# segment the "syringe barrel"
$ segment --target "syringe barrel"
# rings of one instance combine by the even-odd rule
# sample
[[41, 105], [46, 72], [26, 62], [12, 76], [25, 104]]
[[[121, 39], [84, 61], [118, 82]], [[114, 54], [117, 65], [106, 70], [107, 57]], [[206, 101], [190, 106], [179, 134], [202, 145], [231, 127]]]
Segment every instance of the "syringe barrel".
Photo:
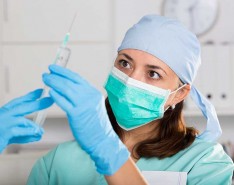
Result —
[[[54, 64], [64, 67], [66, 67], [66, 66], [68, 62], [70, 57], [71, 51], [69, 48], [65, 47], [60, 47], [57, 52], [56, 57], [54, 61]], [[34, 117], [33, 121], [39, 125], [42, 126], [44, 123], [47, 116], [47, 112], [46, 110], [42, 110], [42, 111], [37, 112], [35, 116]], [[49, 89], [46, 85], [43, 90], [43, 92], [40, 98], [48, 97], [49, 95]]]
[[54, 63], [55, 64], [63, 67], [67, 67], [66, 66], [68, 62], [70, 57], [71, 51], [69, 48], [65, 47], [59, 47], [58, 49]]

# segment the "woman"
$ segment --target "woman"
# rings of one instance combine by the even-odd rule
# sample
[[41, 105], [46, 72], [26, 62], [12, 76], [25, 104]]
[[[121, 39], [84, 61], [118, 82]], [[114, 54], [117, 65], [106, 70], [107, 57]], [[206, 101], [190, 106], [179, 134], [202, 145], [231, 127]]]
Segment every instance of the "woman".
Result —
[[[200, 64], [200, 48], [199, 43], [195, 36], [185, 28], [177, 21], [156, 15], [146, 15], [138, 23], [128, 30], [122, 43], [118, 50], [118, 55], [105, 85], [108, 96], [106, 100], [107, 116], [101, 95], [83, 79], [73, 72], [54, 65], [50, 66], [50, 74], [43, 75], [43, 80], [51, 89], [50, 95], [54, 100], [67, 114], [70, 126], [77, 142], [70, 142], [62, 144], [38, 161], [34, 167], [29, 177], [28, 184], [145, 184], [144, 179], [136, 169], [143, 171], [170, 171], [187, 172], [188, 176], [187, 183], [203, 185], [208, 184], [231, 184], [233, 169], [233, 164], [231, 160], [215, 140], [220, 136], [221, 132], [217, 116], [213, 107], [195, 88], [192, 84]], [[189, 92], [192, 97], [207, 119], [207, 126], [205, 131], [199, 135], [196, 129], [186, 127], [182, 114], [183, 102]], [[132, 156], [129, 158], [126, 147]]]

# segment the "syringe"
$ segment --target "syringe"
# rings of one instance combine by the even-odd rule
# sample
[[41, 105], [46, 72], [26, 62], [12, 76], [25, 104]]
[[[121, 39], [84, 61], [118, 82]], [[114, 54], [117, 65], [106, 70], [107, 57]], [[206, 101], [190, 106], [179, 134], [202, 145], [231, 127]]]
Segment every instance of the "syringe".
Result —
[[[77, 15], [77, 13], [76, 13], [73, 18], [72, 22], [68, 31], [63, 40], [62, 44], [58, 49], [55, 59], [53, 63], [60, 66], [65, 67], [66, 67], [67, 64], [71, 53], [71, 51], [68, 47], [67, 49], [67, 44], [69, 40], [70, 36], [70, 32]], [[45, 110], [41, 110], [43, 111], [39, 111], [34, 117], [33, 121], [41, 126], [44, 124], [47, 115], [47, 111]], [[43, 90], [43, 92], [40, 98], [47, 97], [49, 96], [49, 87], [45, 86]]]

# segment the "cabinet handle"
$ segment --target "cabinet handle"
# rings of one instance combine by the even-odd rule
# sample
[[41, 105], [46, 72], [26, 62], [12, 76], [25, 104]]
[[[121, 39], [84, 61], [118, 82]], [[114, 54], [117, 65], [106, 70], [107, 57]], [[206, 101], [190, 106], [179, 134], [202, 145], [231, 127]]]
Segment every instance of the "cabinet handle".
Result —
[[9, 78], [9, 71], [10, 73], [9, 68], [8, 66], [5, 66], [5, 89], [6, 93], [9, 93], [10, 91], [10, 86], [9, 83], [10, 85]]
[[4, 21], [7, 22], [8, 20], [8, 0], [3, 0], [3, 9]]

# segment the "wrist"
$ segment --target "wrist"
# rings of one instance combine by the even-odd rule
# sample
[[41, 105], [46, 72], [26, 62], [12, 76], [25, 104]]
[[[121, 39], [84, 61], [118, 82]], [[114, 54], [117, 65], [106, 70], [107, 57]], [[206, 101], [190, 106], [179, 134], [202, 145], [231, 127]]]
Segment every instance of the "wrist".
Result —
[[119, 168], [126, 163], [130, 155], [130, 154], [127, 148], [122, 142], [117, 135], [113, 132], [112, 136], [107, 138], [98, 144], [95, 148], [90, 154], [90, 156], [95, 163], [97, 170], [100, 174], [108, 175], [112, 175], [119, 170]]

